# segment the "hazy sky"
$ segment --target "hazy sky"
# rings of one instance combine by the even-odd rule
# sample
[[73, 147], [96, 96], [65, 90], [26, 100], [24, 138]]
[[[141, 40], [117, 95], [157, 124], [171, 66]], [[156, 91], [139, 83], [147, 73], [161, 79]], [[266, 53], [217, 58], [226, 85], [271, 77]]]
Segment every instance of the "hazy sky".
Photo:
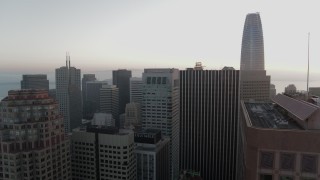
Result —
[[[260, 12], [263, 28], [265, 47], [265, 66], [268, 73], [277, 80], [301, 76], [307, 69], [307, 33], [311, 32], [310, 61], [311, 80], [316, 80], [319, 76], [317, 72], [320, 65], [320, 29], [319, 20], [320, 14], [318, 0], [303, 1], [299, 0], [236, 0], [232, 1], [172, 0], [105, 0], [101, 1], [73, 0], [64, 1], [60, 0], [49, 1], [37, 0], [0, 0], [0, 72], [12, 72], [35, 73], [52, 71], [65, 64], [65, 52], [69, 51], [71, 55], [71, 63], [84, 72], [123, 68], [133, 69], [141, 69], [147, 67], [174, 67], [182, 69], [187, 67], [194, 66], [195, 61], [201, 61], [209, 69], [219, 69], [224, 66], [232, 66], [239, 70], [242, 33], [246, 14], [252, 12]], [[286, 73], [278, 73], [282, 70]]]

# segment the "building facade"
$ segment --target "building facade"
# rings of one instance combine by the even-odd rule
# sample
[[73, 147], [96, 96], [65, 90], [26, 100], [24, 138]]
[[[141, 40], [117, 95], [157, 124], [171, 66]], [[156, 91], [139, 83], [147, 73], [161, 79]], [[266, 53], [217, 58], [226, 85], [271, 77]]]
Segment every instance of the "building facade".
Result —
[[179, 116], [180, 105], [179, 102], [179, 69], [145, 69], [142, 77], [143, 81], [143, 90], [142, 113], [142, 129], [156, 129], [161, 130], [162, 135], [170, 138], [170, 173], [171, 179], [176, 179], [179, 175], [179, 121], [180, 123]]
[[60, 115], [57, 102], [49, 96], [47, 90], [27, 90], [9, 91], [8, 96], [0, 102], [0, 180], [21, 180], [44, 179], [48, 180], [63, 179], [71, 179], [71, 169], [70, 144], [68, 136], [65, 134], [64, 129], [63, 117]]
[[251, 13], [247, 14], [244, 26], [243, 33], [242, 41], [241, 56], [241, 61], [240, 70], [265, 70], [264, 65], [264, 45], [263, 34], [262, 25], [259, 13]]
[[133, 77], [131, 78], [130, 79], [130, 102], [133, 102], [141, 104], [142, 102], [142, 89], [143, 85], [142, 78]]
[[59, 104], [60, 113], [62, 114], [64, 119], [65, 127], [67, 133], [71, 132], [72, 129], [77, 127], [81, 124], [82, 116], [82, 111], [81, 88], [81, 70], [70, 66], [70, 56], [67, 56], [66, 66], [55, 69], [56, 91], [56, 99]]
[[98, 179], [103, 180], [136, 180], [136, 162], [134, 152], [134, 133], [131, 131], [120, 131], [116, 128], [101, 126], [88, 126], [85, 128], [74, 130], [71, 138], [72, 140], [72, 179], [77, 180], [94, 180]]
[[[87, 108], [91, 107], [89, 106], [91, 105], [86, 103], [87, 101], [87, 87], [86, 83], [92, 81], [96, 81], [96, 79], [95, 74], [83, 74], [82, 83], [82, 87], [81, 91], [82, 90], [83, 112], [83, 117], [86, 118], [87, 118], [86, 116], [87, 112]], [[89, 116], [88, 118], [90, 118]]]
[[42, 89], [49, 90], [49, 80], [47, 80], [47, 75], [41, 74], [35, 74], [33, 75], [24, 75], [22, 76], [21, 85], [21, 89]]
[[203, 179], [233, 180], [237, 179], [237, 157], [238, 139], [239, 89], [240, 87], [239, 82], [240, 74], [239, 70], [234, 70], [233, 68], [227, 67], [222, 70], [203, 70], [202, 67], [197, 66], [194, 68], [190, 68], [180, 71], [180, 161], [180, 167], [181, 171], [185, 170], [189, 171], [198, 172]]
[[124, 127], [127, 128], [131, 128], [135, 129], [136, 128], [140, 128], [141, 126], [141, 105], [139, 103], [131, 102], [133, 103], [129, 103], [126, 105], [125, 120]]
[[246, 17], [243, 33], [242, 42], [241, 54], [240, 67], [240, 95], [242, 100], [249, 101], [270, 101], [270, 76], [266, 75], [264, 64], [264, 44], [262, 26], [260, 17], [260, 13], [249, 13]]
[[270, 84], [270, 99], [274, 98], [276, 95], [277, 94], [276, 89], [274, 84]]
[[278, 94], [273, 99], [273, 103], [259, 102], [241, 102], [241, 141], [239, 151], [244, 154], [240, 162], [243, 162], [238, 166], [243, 168], [243, 179], [248, 180], [302, 180], [315, 180], [320, 178], [320, 151], [319, 146], [320, 142], [319, 138], [320, 134], [320, 107], [304, 101], [294, 99], [284, 95]]
[[113, 73], [113, 85], [115, 85], [119, 90], [119, 114], [121, 114], [125, 113], [125, 108], [126, 104], [130, 102], [130, 79], [132, 76], [132, 72], [129, 70], [124, 69], [120, 69], [118, 70], [114, 70]]
[[113, 117], [114, 120], [115, 118], [115, 123], [116, 127], [118, 127], [120, 126], [119, 117], [119, 90], [116, 86], [112, 85], [103, 85], [101, 89], [100, 90], [100, 112], [105, 113], [111, 113]]
[[84, 106], [87, 106], [83, 109], [85, 110], [84, 115], [85, 113], [85, 118], [90, 119], [92, 118], [94, 113], [99, 112], [100, 112], [100, 89], [101, 89], [103, 85], [108, 85], [108, 82], [106, 81], [89, 81], [87, 82], [86, 83], [86, 91], [85, 98], [86, 96], [86, 101], [84, 101]]
[[134, 151], [137, 161], [137, 180], [166, 180], [170, 179], [170, 167], [169, 154], [170, 156], [169, 149], [169, 145], [170, 139], [161, 137], [161, 130], [155, 130], [147, 129], [149, 130], [140, 131], [135, 133], [135, 141], [136, 147]]
[[240, 95], [242, 100], [247, 101], [261, 101], [263, 102], [270, 101], [270, 76], [266, 75], [266, 71], [256, 71], [250, 70], [252, 71], [248, 71], [242, 70], [244, 71], [240, 71]]

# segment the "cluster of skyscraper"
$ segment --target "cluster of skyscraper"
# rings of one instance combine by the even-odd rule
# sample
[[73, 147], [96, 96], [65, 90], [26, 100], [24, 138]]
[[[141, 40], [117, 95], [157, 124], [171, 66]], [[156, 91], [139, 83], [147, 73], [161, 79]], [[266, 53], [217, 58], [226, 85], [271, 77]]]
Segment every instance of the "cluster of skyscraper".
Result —
[[[45, 75], [24, 75], [21, 84], [22, 90], [10, 91], [0, 104], [0, 179], [103, 179], [107, 180], [122, 179], [164, 180], [173, 179], [236, 180], [266, 180], [279, 179], [292, 180], [296, 178], [312, 180], [319, 177], [320, 150], [316, 147], [320, 142], [317, 138], [320, 132], [319, 107], [306, 102], [302, 102], [283, 95], [273, 95], [272, 104], [270, 97], [270, 76], [267, 76], [264, 67], [264, 49], [262, 27], [259, 13], [247, 14], [243, 34], [240, 71], [228, 66], [218, 70], [205, 70], [199, 61], [195, 67], [181, 70], [171, 68], [159, 69], [145, 69], [141, 78], [131, 77], [131, 71], [122, 69], [113, 71], [113, 82], [97, 81], [95, 74], [83, 74], [81, 89], [81, 70], [70, 66], [70, 56], [67, 55], [66, 66], [56, 69], [56, 92], [48, 94], [48, 82]], [[306, 143], [304, 138], [312, 140], [313, 144]]]

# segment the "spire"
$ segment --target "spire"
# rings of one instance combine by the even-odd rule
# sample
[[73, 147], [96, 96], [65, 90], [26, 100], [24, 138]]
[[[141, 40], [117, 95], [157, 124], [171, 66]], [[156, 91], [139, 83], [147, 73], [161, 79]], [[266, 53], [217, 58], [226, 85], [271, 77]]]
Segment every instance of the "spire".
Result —
[[66, 52], [66, 67], [68, 67], [68, 52]]
[[68, 53], [69, 66], [69, 69], [71, 67], [70, 64], [70, 54]]

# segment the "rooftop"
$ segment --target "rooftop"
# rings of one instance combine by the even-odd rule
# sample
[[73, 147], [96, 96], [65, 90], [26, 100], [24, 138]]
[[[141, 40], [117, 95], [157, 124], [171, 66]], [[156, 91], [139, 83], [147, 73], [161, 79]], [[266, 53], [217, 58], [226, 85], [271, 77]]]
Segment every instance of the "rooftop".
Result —
[[245, 106], [251, 121], [252, 125], [252, 126], [262, 128], [283, 129], [293, 129], [302, 130], [304, 129], [300, 126], [293, 120], [288, 116], [285, 113], [280, 107], [271, 103], [256, 103], [244, 102]]
[[319, 107], [308, 102], [291, 98], [285, 95], [279, 94], [272, 99], [276, 104], [278, 104], [292, 114], [301, 120], [304, 121], [308, 118], [314, 113], [319, 110]]

